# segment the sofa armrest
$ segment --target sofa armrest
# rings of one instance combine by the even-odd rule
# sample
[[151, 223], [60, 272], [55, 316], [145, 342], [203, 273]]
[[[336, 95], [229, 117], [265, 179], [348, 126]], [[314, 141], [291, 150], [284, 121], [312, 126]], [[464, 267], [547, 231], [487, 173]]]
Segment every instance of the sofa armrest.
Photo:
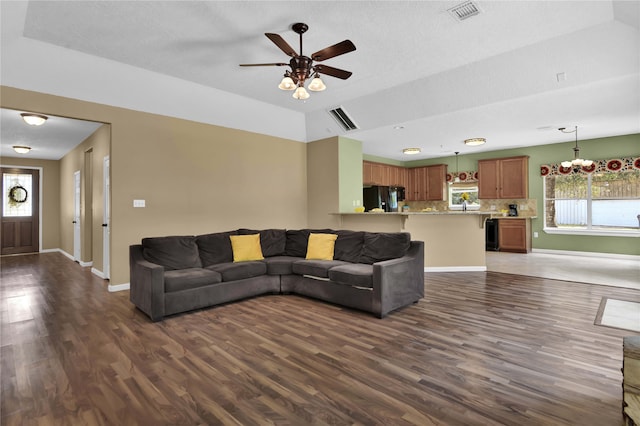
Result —
[[150, 317], [153, 322], [158, 321], [162, 319], [164, 315], [164, 267], [145, 260], [142, 254], [142, 245], [130, 245], [130, 300], [133, 304]]
[[409, 250], [406, 255], [400, 258], [379, 262], [373, 264], [373, 313], [381, 318], [391, 311], [415, 302], [424, 297], [424, 241], [411, 241]]

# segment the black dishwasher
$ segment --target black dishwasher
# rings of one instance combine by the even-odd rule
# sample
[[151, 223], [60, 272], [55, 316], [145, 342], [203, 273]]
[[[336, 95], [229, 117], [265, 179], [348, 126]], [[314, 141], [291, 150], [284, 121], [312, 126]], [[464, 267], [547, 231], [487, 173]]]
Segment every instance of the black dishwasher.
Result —
[[486, 241], [486, 251], [499, 251], [498, 228], [498, 219], [489, 219], [485, 221]]

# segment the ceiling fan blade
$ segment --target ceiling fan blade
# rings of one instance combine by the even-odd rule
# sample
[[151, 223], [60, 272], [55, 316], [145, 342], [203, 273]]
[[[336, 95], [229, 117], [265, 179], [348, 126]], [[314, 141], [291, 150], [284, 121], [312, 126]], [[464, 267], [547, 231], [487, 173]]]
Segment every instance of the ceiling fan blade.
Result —
[[285, 66], [290, 64], [284, 63], [257, 63], [255, 64], [240, 64], [238, 65], [244, 67], [261, 66]]
[[314, 61], [322, 61], [356, 50], [355, 45], [349, 40], [344, 40], [344, 41], [323, 49], [313, 54], [311, 57]]
[[338, 78], [345, 80], [349, 78], [352, 74], [352, 72], [332, 67], [325, 65], [316, 65], [313, 69], [321, 74], [330, 76]]
[[279, 35], [274, 33], [265, 33], [266, 36], [275, 44], [286, 54], [292, 57], [298, 56], [293, 48]]

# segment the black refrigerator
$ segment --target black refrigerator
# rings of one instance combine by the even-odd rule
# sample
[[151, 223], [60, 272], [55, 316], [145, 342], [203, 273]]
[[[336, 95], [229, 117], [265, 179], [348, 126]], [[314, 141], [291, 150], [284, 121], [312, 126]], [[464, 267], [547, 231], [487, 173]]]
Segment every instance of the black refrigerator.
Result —
[[363, 206], [365, 207], [365, 211], [369, 211], [374, 208], [380, 208], [387, 212], [397, 211], [398, 205], [398, 201], [404, 201], [404, 187], [374, 186], [363, 187]]

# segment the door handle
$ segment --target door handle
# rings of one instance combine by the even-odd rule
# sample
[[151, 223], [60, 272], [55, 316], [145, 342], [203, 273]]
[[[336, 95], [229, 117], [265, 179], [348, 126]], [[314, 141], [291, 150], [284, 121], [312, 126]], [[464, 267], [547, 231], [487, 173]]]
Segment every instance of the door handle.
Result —
[[74, 221], [71, 222], [74, 224], [76, 224], [78, 222], [74, 220]]
[[106, 227], [109, 225], [105, 223], [104, 224], [103, 222], [102, 227]]

